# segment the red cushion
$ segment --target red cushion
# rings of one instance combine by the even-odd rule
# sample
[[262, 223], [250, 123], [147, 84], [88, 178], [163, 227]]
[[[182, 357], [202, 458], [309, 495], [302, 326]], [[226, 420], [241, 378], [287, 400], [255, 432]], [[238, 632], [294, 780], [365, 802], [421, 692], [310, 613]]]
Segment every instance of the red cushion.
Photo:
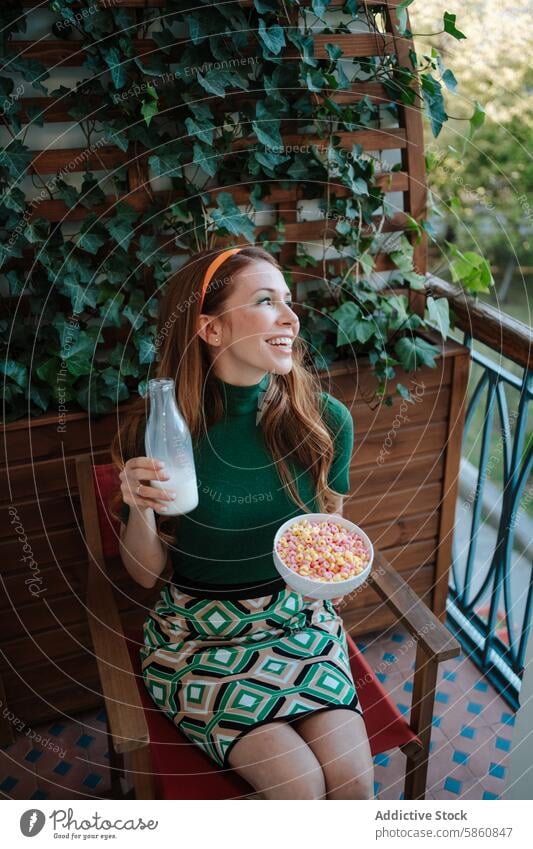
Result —
[[[127, 631], [126, 636], [129, 650], [147, 720], [153, 769], [157, 788], [157, 797], [163, 799], [230, 799], [254, 792], [253, 788], [233, 770], [223, 770], [216, 764], [196, 745], [188, 741], [152, 700], [147, 691], [140, 673], [139, 649], [143, 638], [138, 632]], [[372, 755], [395, 748], [417, 738], [378, 680], [348, 633], [347, 635], [351, 669], [362, 709]]]
[[109, 513], [109, 505], [112, 495], [120, 489], [119, 471], [113, 463], [93, 465], [93, 476], [99, 523], [104, 557], [109, 558], [119, 555], [120, 529], [120, 522], [114, 520]]

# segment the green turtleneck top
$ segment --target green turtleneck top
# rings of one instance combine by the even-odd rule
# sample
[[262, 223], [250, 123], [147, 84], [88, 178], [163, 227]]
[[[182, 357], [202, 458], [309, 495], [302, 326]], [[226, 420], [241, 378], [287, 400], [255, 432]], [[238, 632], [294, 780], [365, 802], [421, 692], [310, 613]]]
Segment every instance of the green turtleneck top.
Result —
[[[279, 579], [272, 555], [274, 537], [277, 530], [286, 520], [303, 512], [290, 497], [279, 476], [275, 462], [267, 449], [261, 425], [255, 423], [259, 394], [268, 384], [268, 371], [259, 383], [251, 386], [237, 386], [215, 378], [221, 387], [225, 413], [200, 439], [192, 441], [200, 503], [191, 512], [177, 517], [175, 545], [170, 547], [170, 555], [174, 570], [172, 581], [185, 589], [206, 586], [230, 587], [253, 582], [258, 584]], [[331, 432], [335, 447], [334, 458], [328, 478], [328, 485], [340, 494], [347, 494], [350, 488], [349, 467], [353, 448], [354, 428], [352, 416], [347, 406], [324, 391], [321, 399], [323, 420]], [[302, 500], [312, 512], [319, 512], [310, 471], [289, 462], [289, 466]], [[130, 507], [123, 503], [121, 509], [122, 519], [126, 524]]]

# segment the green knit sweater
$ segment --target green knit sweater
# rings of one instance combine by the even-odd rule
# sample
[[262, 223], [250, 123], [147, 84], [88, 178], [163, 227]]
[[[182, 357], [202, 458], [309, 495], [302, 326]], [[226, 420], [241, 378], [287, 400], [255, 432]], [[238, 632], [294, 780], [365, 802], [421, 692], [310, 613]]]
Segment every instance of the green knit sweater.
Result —
[[[169, 547], [174, 570], [173, 579], [178, 585], [188, 584], [236, 586], [242, 583], [268, 581], [279, 577], [274, 564], [272, 554], [275, 532], [286, 520], [303, 512], [290, 497], [279, 476], [276, 465], [266, 446], [261, 426], [255, 424], [259, 393], [267, 387], [269, 373], [258, 384], [250, 386], [236, 386], [215, 378], [221, 387], [225, 413], [193, 446], [199, 496], [199, 504], [193, 511], [177, 517], [176, 545]], [[321, 398], [323, 420], [334, 437], [335, 453], [328, 479], [329, 486], [341, 495], [350, 491], [349, 470], [354, 438], [353, 418], [346, 405], [324, 391]], [[318, 512], [311, 472], [289, 461], [289, 466], [302, 499], [312, 512]], [[122, 504], [121, 512], [123, 521], [127, 522], [130, 506]]]

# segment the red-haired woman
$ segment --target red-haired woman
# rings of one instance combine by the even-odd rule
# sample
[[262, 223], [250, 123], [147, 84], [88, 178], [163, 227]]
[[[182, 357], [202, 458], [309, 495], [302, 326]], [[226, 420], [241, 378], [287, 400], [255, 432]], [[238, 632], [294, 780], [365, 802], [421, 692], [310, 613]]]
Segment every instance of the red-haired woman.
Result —
[[161, 304], [156, 344], [160, 352], [155, 376], [175, 378], [177, 404], [191, 432], [200, 501], [194, 511], [175, 517], [164, 517], [164, 504], [173, 494], [150, 485], [151, 480], [166, 480], [165, 470], [144, 455], [145, 400], [141, 398], [112, 441], [112, 457], [121, 470], [121, 555], [126, 569], [139, 584], [152, 588], [165, 568], [169, 553], [173, 571], [145, 622], [141, 654], [144, 683], [154, 701], [185, 735], [221, 767], [234, 768], [264, 799], [373, 799], [373, 767], [369, 744], [348, 659], [344, 626], [332, 602], [310, 599], [290, 589], [276, 571], [272, 556], [274, 534], [284, 521], [303, 512], [342, 512], [342, 495], [349, 492], [349, 469], [354, 433], [352, 417], [346, 406], [322, 389], [320, 382], [304, 364], [305, 347], [287, 284], [276, 260], [261, 247], [246, 247], [200, 252], [171, 277]]

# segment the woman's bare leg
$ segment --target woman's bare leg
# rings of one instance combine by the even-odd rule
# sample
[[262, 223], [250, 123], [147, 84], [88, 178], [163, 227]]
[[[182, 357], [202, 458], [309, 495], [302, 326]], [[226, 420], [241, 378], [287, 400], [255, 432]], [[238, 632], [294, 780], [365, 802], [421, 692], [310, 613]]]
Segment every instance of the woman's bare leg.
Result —
[[228, 762], [260, 795], [261, 799], [326, 799], [325, 779], [319, 762], [309, 746], [287, 721], [279, 721], [259, 726], [248, 732], [234, 744], [228, 758]]
[[363, 718], [358, 713], [347, 709], [337, 708], [313, 713], [295, 720], [294, 725], [297, 732], [307, 743], [314, 753], [321, 766], [326, 781], [327, 799], [374, 799], [374, 777], [373, 760]]

